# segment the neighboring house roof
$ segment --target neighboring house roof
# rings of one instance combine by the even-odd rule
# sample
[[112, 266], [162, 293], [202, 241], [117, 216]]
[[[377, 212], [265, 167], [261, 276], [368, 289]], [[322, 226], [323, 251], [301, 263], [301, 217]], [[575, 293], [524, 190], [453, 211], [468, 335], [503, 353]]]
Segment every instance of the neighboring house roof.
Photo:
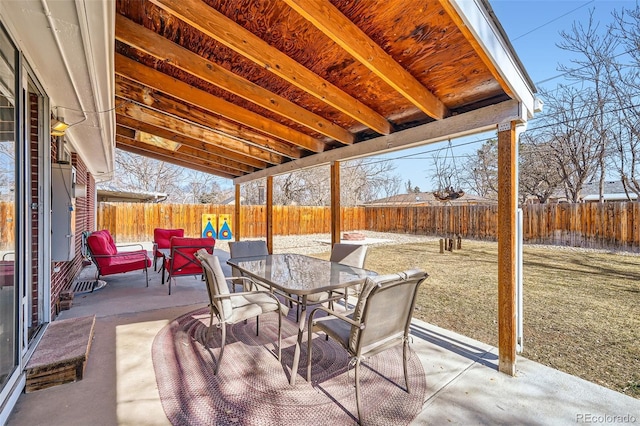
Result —
[[97, 202], [124, 202], [147, 203], [155, 203], [164, 201], [169, 194], [156, 192], [145, 192], [139, 191], [137, 192], [121, 190], [114, 188], [102, 189], [98, 188], [97, 191]]
[[488, 199], [472, 194], [467, 194], [457, 199], [445, 202], [436, 199], [432, 192], [421, 192], [419, 193], [401, 194], [381, 199], [375, 200], [364, 204], [367, 206], [418, 206], [445, 205], [457, 205], [480, 204], [495, 204], [497, 201]]
[[[605, 181], [603, 188], [603, 201], [623, 201], [636, 200], [638, 199], [637, 194], [629, 190], [628, 195], [625, 192], [624, 186], [620, 180], [615, 181]], [[598, 202], [600, 198], [599, 182], [591, 182], [583, 185], [583, 186], [580, 192], [579, 201], [584, 202]], [[550, 198], [550, 201], [555, 202], [566, 202], [567, 200], [564, 190], [558, 188]]]
[[[631, 192], [627, 195], [626, 193], [613, 193], [603, 194], [604, 201], [622, 201], [637, 200], [637, 195]], [[586, 202], [589, 201], [599, 201], [600, 199], [599, 194], [592, 194], [582, 197], [581, 199]]]
[[[608, 181], [604, 182], [603, 193], [603, 201], [625, 201], [634, 200], [638, 199], [637, 194], [629, 190], [627, 195], [622, 181]], [[599, 201], [600, 199], [599, 182], [592, 182], [586, 184], [582, 187], [580, 200], [587, 202]]]

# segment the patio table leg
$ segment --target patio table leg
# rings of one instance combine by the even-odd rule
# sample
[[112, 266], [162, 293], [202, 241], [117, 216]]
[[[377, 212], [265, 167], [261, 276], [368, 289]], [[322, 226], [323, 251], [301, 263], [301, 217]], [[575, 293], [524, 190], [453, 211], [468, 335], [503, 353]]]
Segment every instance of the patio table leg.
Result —
[[301, 349], [303, 335], [305, 330], [306, 315], [307, 299], [307, 295], [303, 295], [302, 302], [300, 307], [301, 311], [300, 314], [299, 323], [298, 336], [295, 348], [292, 369], [291, 374], [290, 385], [295, 386], [296, 377], [298, 372], [298, 368]]

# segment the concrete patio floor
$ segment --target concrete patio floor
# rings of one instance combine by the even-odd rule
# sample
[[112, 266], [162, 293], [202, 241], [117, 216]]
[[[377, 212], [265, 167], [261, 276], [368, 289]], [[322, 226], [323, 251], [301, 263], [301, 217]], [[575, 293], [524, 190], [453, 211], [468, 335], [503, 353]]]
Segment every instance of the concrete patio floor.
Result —
[[[178, 278], [169, 297], [167, 286], [160, 283], [160, 274], [149, 270], [150, 284], [148, 288], [144, 285], [144, 274], [134, 272], [106, 277], [107, 286], [93, 293], [77, 295], [71, 309], [61, 313], [58, 319], [96, 315], [94, 338], [83, 380], [22, 395], [8, 421], [11, 426], [29, 426], [59, 424], [74, 425], [169, 425], [159, 398], [151, 357], [151, 345], [157, 332], [171, 320], [208, 303], [208, 297], [203, 281], [189, 277]], [[412, 347], [422, 361], [427, 381], [427, 392], [422, 411], [412, 424], [417, 425], [459, 424], [464, 425], [516, 425], [611, 424], [640, 423], [640, 400], [635, 399], [520, 357], [517, 362], [517, 377], [510, 377], [497, 372], [497, 348], [414, 319], [412, 326]], [[227, 252], [216, 249], [229, 276], [231, 272], [226, 264]], [[83, 275], [93, 277], [93, 267], [83, 269]]]

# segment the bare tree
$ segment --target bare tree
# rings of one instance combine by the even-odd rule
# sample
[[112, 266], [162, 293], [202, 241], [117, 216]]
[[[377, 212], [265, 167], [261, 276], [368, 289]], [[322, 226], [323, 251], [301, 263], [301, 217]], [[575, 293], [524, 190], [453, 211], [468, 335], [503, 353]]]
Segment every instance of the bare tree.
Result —
[[370, 161], [361, 159], [349, 161], [344, 163], [341, 169], [341, 204], [347, 206], [357, 205], [375, 200], [375, 199], [393, 196], [399, 193], [401, 186], [401, 179], [398, 175], [394, 173], [396, 167], [389, 161], [384, 161], [376, 160]]
[[284, 175], [278, 176], [274, 179], [274, 203], [282, 205], [292, 205], [290, 204], [317, 206], [330, 204], [330, 173], [329, 166], [320, 166], [318, 167], [301, 170]]
[[463, 164], [462, 174], [465, 186], [478, 195], [491, 199], [497, 199], [498, 194], [497, 187], [498, 181], [497, 168], [497, 140], [491, 139], [482, 144], [480, 149]]
[[556, 163], [553, 150], [549, 142], [542, 140], [537, 140], [530, 134], [524, 133], [521, 138], [519, 153], [519, 195], [521, 203], [525, 203], [528, 198], [533, 197], [541, 204], [546, 203], [551, 196], [560, 188], [562, 187], [563, 179]]
[[612, 64], [613, 71], [610, 73], [608, 82], [615, 96], [617, 106], [614, 110], [617, 125], [614, 134], [615, 153], [614, 162], [627, 194], [630, 191], [640, 196], [640, 112], [638, 98], [640, 91], [640, 7], [637, 3], [634, 9], [623, 9], [619, 12], [614, 12], [614, 22], [610, 28], [611, 32], [620, 42], [629, 60], [624, 63], [617, 61]]
[[184, 203], [217, 203], [229, 197], [231, 191], [222, 189], [222, 179], [209, 174], [193, 170], [119, 150], [116, 150], [116, 172], [113, 180], [100, 186], [111, 186], [123, 190], [167, 193], [167, 202]]
[[[347, 206], [360, 204], [379, 198], [395, 195], [400, 192], [401, 182], [400, 177], [393, 173], [395, 168], [391, 162], [375, 160], [355, 160], [342, 163], [340, 172], [341, 182], [341, 204]], [[289, 205], [325, 206], [330, 204], [330, 166], [324, 165], [274, 177], [274, 204]], [[257, 180], [242, 185], [243, 198], [247, 204], [259, 204], [264, 201], [265, 180]]]
[[116, 150], [116, 170], [115, 177], [112, 183], [118, 187], [127, 190], [153, 192], [163, 192], [169, 194], [178, 192], [178, 183], [182, 174], [181, 168], [161, 161], [119, 150]]
[[585, 85], [584, 91], [590, 94], [588, 98], [583, 96], [583, 100], [593, 103], [593, 109], [590, 113], [590, 122], [589, 129], [593, 134], [598, 143], [590, 148], [596, 150], [597, 160], [600, 201], [603, 201], [604, 184], [606, 176], [606, 162], [610, 141], [611, 115], [607, 113], [615, 99], [612, 95], [612, 86], [608, 83], [611, 72], [614, 55], [619, 43], [610, 31], [603, 32], [599, 30], [599, 23], [594, 21], [594, 8], [590, 12], [588, 21], [585, 26], [580, 23], [574, 23], [570, 31], [562, 31], [560, 34], [563, 40], [557, 45], [562, 49], [577, 54], [576, 58], [571, 60], [571, 66], [560, 65], [559, 69], [565, 72], [568, 79], [578, 81]]
[[553, 154], [554, 164], [561, 176], [567, 199], [572, 202], [577, 202], [580, 198], [580, 192], [585, 183], [594, 177], [600, 165], [602, 150], [598, 132], [593, 130], [593, 117], [598, 111], [598, 106], [591, 101], [593, 93], [588, 87], [578, 90], [569, 86], [559, 86], [557, 90], [550, 92], [543, 92], [546, 96], [545, 108], [547, 112], [541, 119], [542, 124], [536, 129], [541, 137], [548, 142], [548, 146]]

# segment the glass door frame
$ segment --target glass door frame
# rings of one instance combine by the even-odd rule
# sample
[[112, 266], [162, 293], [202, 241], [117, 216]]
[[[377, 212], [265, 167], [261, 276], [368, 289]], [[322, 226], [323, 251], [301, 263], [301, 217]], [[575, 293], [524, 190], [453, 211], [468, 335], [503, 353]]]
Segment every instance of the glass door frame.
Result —
[[0, 25], [0, 29], [14, 48], [14, 139], [15, 151], [14, 162], [15, 166], [14, 215], [15, 238], [14, 247], [14, 292], [14, 365], [13, 370], [0, 390], [0, 404], [16, 400], [19, 394], [17, 390], [22, 390], [25, 377], [23, 372], [24, 368], [22, 353], [22, 329], [21, 322], [24, 317], [21, 303], [23, 296], [25, 269], [25, 234], [24, 205], [26, 193], [24, 182], [28, 167], [26, 162], [29, 157], [23, 138], [23, 118], [24, 120], [22, 85], [22, 69], [23, 57], [16, 41], [4, 25]]
[[[14, 83], [15, 97], [14, 101], [15, 179], [15, 206], [14, 210], [15, 242], [15, 272], [14, 287], [16, 291], [14, 319], [15, 357], [13, 370], [0, 390], [0, 407], [12, 409], [26, 384], [25, 367], [51, 319], [51, 289], [49, 284], [51, 275], [50, 230], [51, 190], [50, 169], [51, 165], [50, 108], [50, 100], [24, 57], [19, 45], [4, 23], [0, 21], [0, 30], [6, 37], [14, 49]], [[29, 339], [28, 330], [31, 314], [28, 310], [28, 293], [32, 288], [32, 246], [31, 213], [35, 207], [38, 212], [38, 281], [37, 286], [42, 305], [38, 312], [43, 326]], [[31, 182], [31, 162], [29, 109], [29, 90], [30, 84], [38, 94], [38, 182]], [[39, 206], [32, 206], [31, 193], [33, 183], [37, 185]], [[3, 409], [0, 413], [0, 424], [6, 422], [9, 412]]]
[[[27, 62], [22, 60], [23, 75], [22, 80], [23, 102], [22, 109], [24, 117], [22, 130], [25, 149], [28, 154], [25, 165], [27, 172], [25, 179], [25, 210], [23, 216], [25, 223], [25, 268], [26, 272], [24, 286], [25, 294], [21, 294], [22, 299], [21, 306], [22, 311], [21, 322], [22, 335], [21, 342], [21, 353], [23, 364], [27, 363], [43, 334], [47, 324], [51, 321], [51, 287], [45, 285], [45, 277], [51, 277], [49, 233], [45, 231], [50, 229], [50, 209], [51, 191], [45, 189], [51, 187], [50, 179], [51, 161], [51, 136], [48, 130], [50, 125], [50, 101]], [[38, 281], [37, 286], [39, 303], [38, 314], [41, 318], [41, 328], [29, 339], [29, 326], [31, 322], [31, 305], [29, 301], [30, 293], [33, 288], [31, 233], [31, 215], [34, 210], [38, 213]], [[31, 163], [30, 104], [29, 96], [32, 85], [38, 98], [38, 122], [37, 127], [38, 141], [38, 171], [37, 182], [32, 182]], [[38, 205], [34, 207], [31, 197], [32, 185], [37, 185], [38, 197]]]

